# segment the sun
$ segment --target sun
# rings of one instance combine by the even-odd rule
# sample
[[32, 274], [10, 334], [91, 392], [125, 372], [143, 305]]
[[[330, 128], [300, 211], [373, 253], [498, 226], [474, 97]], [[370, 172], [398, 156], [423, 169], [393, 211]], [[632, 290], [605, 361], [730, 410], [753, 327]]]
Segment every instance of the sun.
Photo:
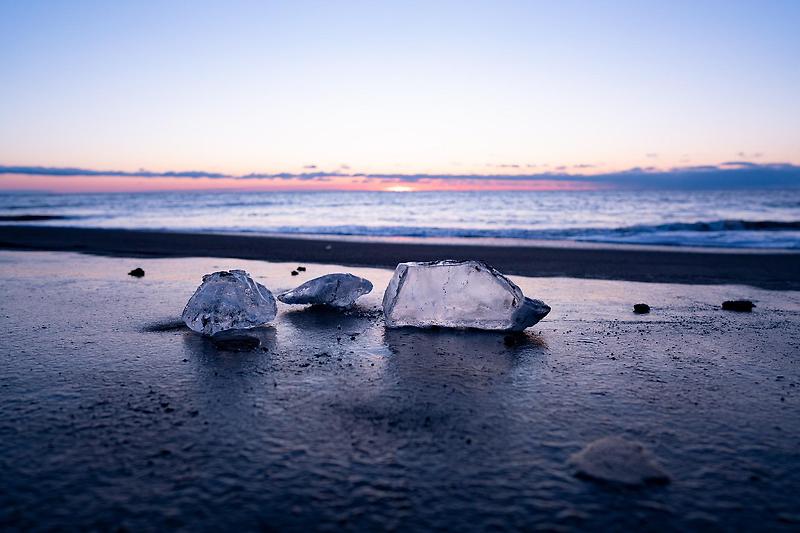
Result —
[[397, 186], [393, 186], [385, 188], [384, 191], [389, 192], [413, 192], [414, 188], [409, 186], [401, 185], [395, 185]]

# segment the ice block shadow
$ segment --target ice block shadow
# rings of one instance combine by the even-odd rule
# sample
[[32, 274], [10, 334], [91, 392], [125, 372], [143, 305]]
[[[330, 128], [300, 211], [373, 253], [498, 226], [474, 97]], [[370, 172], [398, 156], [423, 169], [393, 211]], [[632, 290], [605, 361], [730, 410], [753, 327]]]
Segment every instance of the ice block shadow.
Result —
[[171, 319], [164, 319], [146, 324], [139, 330], [144, 333], [162, 333], [182, 331], [190, 331], [181, 318], [175, 318]]
[[277, 345], [277, 335], [274, 326], [263, 326], [240, 331], [241, 336], [256, 337], [260, 342], [260, 346], [249, 349], [229, 350], [215, 343], [211, 338], [189, 331], [185, 332], [183, 338], [186, 351], [199, 360], [211, 366], [219, 365], [228, 366], [232, 364], [246, 365], [246, 362], [255, 359], [263, 359], [264, 355], [274, 351]]

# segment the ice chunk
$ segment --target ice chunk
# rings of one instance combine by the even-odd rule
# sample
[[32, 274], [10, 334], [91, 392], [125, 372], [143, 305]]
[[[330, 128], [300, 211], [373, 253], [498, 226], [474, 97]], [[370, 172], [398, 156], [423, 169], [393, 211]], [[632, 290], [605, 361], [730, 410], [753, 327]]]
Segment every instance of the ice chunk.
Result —
[[536, 323], [549, 313], [550, 307], [541, 301], [524, 297], [521, 289], [499, 272], [479, 261], [439, 261], [435, 262], [412, 262], [399, 264], [384, 294], [383, 307], [387, 327], [415, 326], [420, 327], [441, 326], [446, 327], [520, 331]]
[[643, 445], [615, 436], [601, 438], [591, 443], [580, 451], [570, 457], [570, 463], [576, 468], [576, 475], [594, 480], [629, 485], [660, 484], [669, 483], [669, 476], [657, 463], [654, 458]]
[[269, 289], [256, 282], [243, 269], [217, 272], [203, 276], [203, 281], [188, 302], [181, 316], [190, 329], [206, 335], [214, 335], [222, 331], [248, 329], [268, 323], [276, 316], [277, 310], [275, 299]]
[[349, 307], [361, 296], [370, 292], [374, 285], [369, 281], [351, 274], [336, 273], [322, 276], [311, 280], [291, 290], [278, 295], [279, 300], [288, 304], [309, 304], [326, 305], [334, 307]]

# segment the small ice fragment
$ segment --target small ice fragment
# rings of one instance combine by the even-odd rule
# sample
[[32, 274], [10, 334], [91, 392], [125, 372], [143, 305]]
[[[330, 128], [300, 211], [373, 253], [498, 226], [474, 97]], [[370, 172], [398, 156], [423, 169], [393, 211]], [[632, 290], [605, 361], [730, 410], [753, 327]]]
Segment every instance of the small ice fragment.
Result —
[[624, 439], [616, 436], [611, 436], [599, 439], [589, 444], [580, 451], [571, 456], [569, 460], [570, 464], [575, 467], [577, 476], [599, 481], [627, 485], [664, 484], [669, 482], [669, 476], [657, 463], [654, 458], [642, 444]]
[[217, 272], [203, 276], [203, 282], [189, 300], [182, 314], [182, 318], [190, 329], [206, 335], [214, 335], [222, 331], [248, 329], [263, 325], [275, 318], [277, 311], [275, 299], [269, 289], [256, 282], [243, 269]]
[[499, 272], [479, 261], [449, 261], [399, 263], [384, 295], [383, 308], [387, 327], [401, 327], [405, 326], [424, 327], [440, 326], [445, 327], [521, 331], [542, 319], [550, 312], [551, 308], [541, 301], [524, 297], [521, 289]]
[[342, 308], [351, 306], [359, 297], [370, 292], [374, 285], [369, 281], [351, 274], [336, 273], [322, 276], [311, 280], [291, 290], [278, 295], [279, 300], [288, 304], [308, 304], [325, 305]]

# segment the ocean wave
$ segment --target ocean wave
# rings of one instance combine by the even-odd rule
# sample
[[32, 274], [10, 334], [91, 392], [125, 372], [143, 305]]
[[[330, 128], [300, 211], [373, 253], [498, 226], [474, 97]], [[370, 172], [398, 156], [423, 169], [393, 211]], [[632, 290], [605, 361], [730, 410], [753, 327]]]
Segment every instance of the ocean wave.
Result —
[[651, 244], [681, 246], [700, 246], [746, 248], [782, 248], [795, 249], [800, 248], [800, 221], [769, 221], [719, 220], [715, 221], [631, 226], [611, 228], [530, 229], [526, 228], [468, 228], [407, 226], [368, 226], [350, 225], [328, 226], [285, 226], [270, 228], [247, 228], [241, 230], [257, 232], [271, 231], [279, 233], [348, 236], [430, 238], [475, 238], [535, 240], [568, 240], [590, 242], [630, 244]]
[[758, 221], [744, 220], [720, 220], [707, 222], [673, 223], [657, 225], [652, 225], [630, 226], [616, 229], [619, 231], [695, 231], [699, 232], [722, 231], [785, 231], [800, 230], [800, 221], [782, 221], [762, 220]]
[[81, 218], [77, 216], [40, 214], [32, 214], [6, 215], [0, 214], [0, 222], [38, 222], [62, 220], [75, 220]]
[[259, 201], [239, 201], [221, 202], [217, 203], [213, 202], [208, 202], [205, 206], [216, 209], [217, 208], [244, 207], [251, 208], [268, 207], [282, 204], [280, 202], [272, 201], [266, 201], [263, 200]]

